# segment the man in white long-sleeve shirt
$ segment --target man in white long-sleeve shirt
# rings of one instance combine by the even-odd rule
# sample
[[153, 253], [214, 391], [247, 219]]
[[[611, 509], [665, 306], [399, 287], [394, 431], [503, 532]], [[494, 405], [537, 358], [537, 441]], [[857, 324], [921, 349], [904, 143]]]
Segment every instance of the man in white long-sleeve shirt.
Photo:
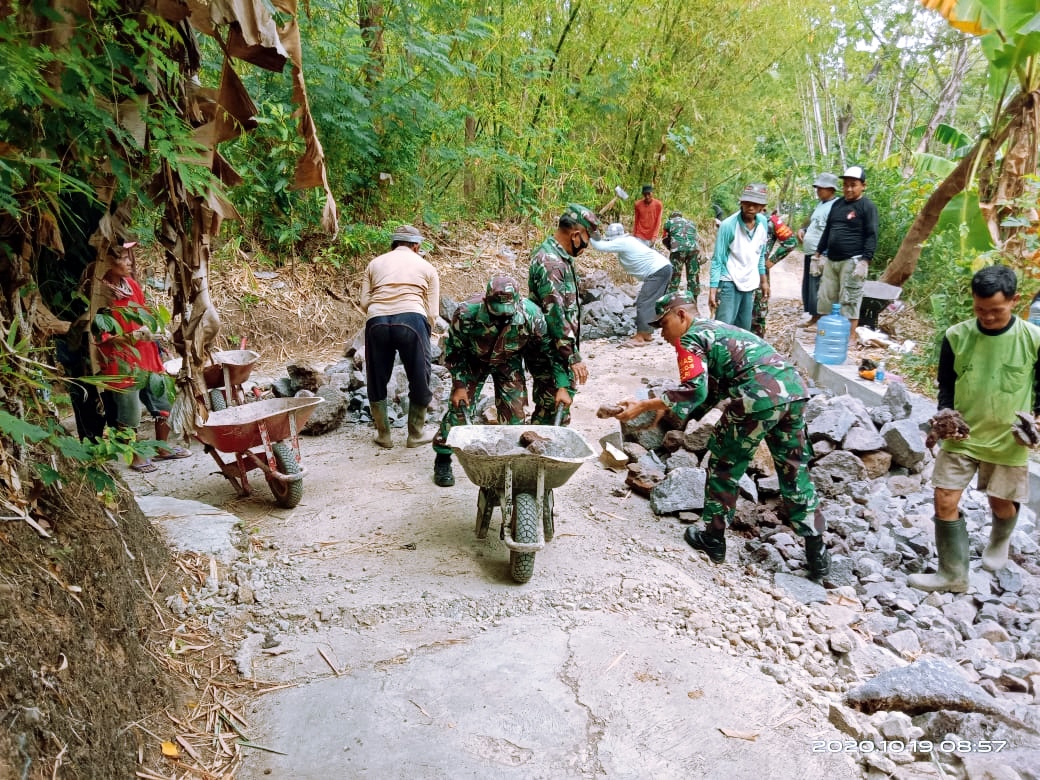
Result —
[[627, 234], [621, 223], [612, 223], [606, 228], [604, 240], [591, 239], [592, 249], [617, 254], [624, 271], [644, 282], [636, 299], [636, 334], [619, 346], [626, 347], [641, 347], [652, 343], [653, 328], [649, 322], [655, 318], [654, 306], [658, 298], [665, 293], [671, 279], [672, 267], [668, 258], [650, 247], [634, 236]]

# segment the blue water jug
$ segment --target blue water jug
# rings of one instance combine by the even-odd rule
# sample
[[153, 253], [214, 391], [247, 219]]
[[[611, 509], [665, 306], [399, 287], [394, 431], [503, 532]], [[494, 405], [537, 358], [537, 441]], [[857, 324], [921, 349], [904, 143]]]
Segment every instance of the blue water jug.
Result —
[[814, 353], [814, 361], [823, 364], [839, 365], [844, 363], [846, 359], [848, 342], [850, 334], [850, 321], [840, 314], [840, 304], [833, 304], [831, 314], [820, 318], [818, 322], [818, 328]]
[[1030, 307], [1029, 314], [1029, 321], [1035, 325], [1040, 326], [1040, 298], [1033, 301]]

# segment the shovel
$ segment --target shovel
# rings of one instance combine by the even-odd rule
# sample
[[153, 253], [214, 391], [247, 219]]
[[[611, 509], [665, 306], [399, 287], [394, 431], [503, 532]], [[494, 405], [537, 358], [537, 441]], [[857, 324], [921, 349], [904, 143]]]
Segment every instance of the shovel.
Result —
[[602, 214], [609, 211], [619, 199], [625, 201], [629, 200], [629, 194], [619, 185], [614, 188], [615, 196], [602, 208], [598, 212]]

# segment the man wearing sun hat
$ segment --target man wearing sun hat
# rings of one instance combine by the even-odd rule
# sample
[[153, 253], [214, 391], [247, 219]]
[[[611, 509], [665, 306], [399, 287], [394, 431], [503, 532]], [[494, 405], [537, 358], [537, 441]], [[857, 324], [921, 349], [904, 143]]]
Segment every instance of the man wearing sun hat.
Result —
[[803, 321], [811, 321], [815, 323], [819, 316], [817, 312], [818, 291], [822, 269], [822, 263], [812, 261], [825, 228], [829, 213], [834, 204], [839, 180], [834, 174], [824, 172], [817, 176], [812, 184], [819, 202], [808, 219], [797, 233], [798, 238], [802, 243], [804, 257], [801, 295], [804, 310]]
[[739, 482], [761, 441], [765, 441], [775, 463], [784, 513], [797, 534], [805, 538], [809, 577], [819, 580], [829, 572], [830, 558], [822, 539], [825, 523], [807, 467], [811, 454], [804, 413], [809, 394], [795, 367], [785, 361], [767, 342], [749, 332], [712, 320], [700, 319], [695, 301], [688, 292], [673, 292], [662, 297], [656, 302], [654, 324], [677, 352], [680, 385], [657, 398], [619, 401], [624, 410], [616, 417], [625, 422], [646, 411], [671, 412], [685, 422], [698, 417], [728, 399], [708, 444], [710, 455], [702, 518], [705, 530], [687, 529], [684, 538], [689, 545], [706, 553], [712, 562], [723, 563], [726, 551], [725, 530], [734, 518]]
[[391, 251], [375, 258], [368, 265], [362, 279], [360, 308], [366, 314], [365, 339], [365, 362], [369, 403], [377, 435], [374, 440], [377, 445], [387, 448], [393, 447], [387, 407], [387, 386], [398, 354], [404, 367], [409, 385], [409, 402], [407, 447], [415, 447], [431, 442], [432, 434], [423, 430], [432, 392], [430, 387], [431, 365], [431, 327], [439, 312], [439, 277], [436, 269], [418, 254], [424, 237], [413, 225], [400, 225], [391, 235]]
[[452, 319], [444, 347], [445, 363], [453, 377], [450, 402], [433, 443], [435, 454], [434, 483], [445, 488], [454, 484], [450, 447], [446, 446], [446, 439], [452, 426], [466, 423], [466, 407], [472, 416], [482, 387], [489, 377], [493, 383], [499, 424], [519, 425], [524, 423], [527, 398], [524, 362], [530, 370], [552, 376], [557, 388], [569, 387], [568, 373], [551, 340], [541, 310], [531, 301], [521, 297], [518, 283], [511, 276], [500, 274], [492, 278], [483, 294], [474, 294], [458, 306]]
[[[569, 373], [570, 381], [567, 387], [557, 387], [553, 375], [532, 368], [533, 392], [535, 407], [532, 417], [533, 424], [553, 424], [558, 403], [569, 408], [577, 386], [585, 383], [589, 372], [580, 353], [580, 335], [581, 305], [578, 293], [579, 281], [575, 260], [589, 245], [591, 238], [600, 238], [600, 220], [594, 212], [583, 205], [572, 203], [566, 206], [554, 233], [535, 249], [531, 258], [528, 280], [529, 297], [542, 311], [556, 350]], [[569, 412], [562, 420], [565, 425], [569, 419]]]
[[817, 305], [818, 316], [829, 314], [834, 303], [841, 304], [841, 314], [850, 320], [852, 335], [856, 332], [865, 281], [877, 246], [878, 210], [871, 200], [863, 195], [866, 180], [863, 167], [853, 166], [846, 169], [842, 176], [842, 197], [836, 199], [828, 215], [827, 222], [817, 248], [818, 256], [824, 259]]
[[764, 214], [768, 199], [766, 185], [752, 182], [745, 187], [740, 197], [740, 210], [722, 221], [719, 227], [710, 269], [709, 306], [718, 320], [747, 330], [751, 328], [754, 294], [760, 287], [765, 298], [769, 297], [769, 281], [765, 265], [765, 257], [768, 238], [768, 221]]

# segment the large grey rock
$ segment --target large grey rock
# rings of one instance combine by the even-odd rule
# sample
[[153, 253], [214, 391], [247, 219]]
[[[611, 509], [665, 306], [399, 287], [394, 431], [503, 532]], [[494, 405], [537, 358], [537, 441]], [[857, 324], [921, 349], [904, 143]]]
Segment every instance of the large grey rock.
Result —
[[862, 462], [857, 456], [850, 452], [842, 450], [837, 450], [822, 457], [810, 470], [810, 474], [816, 486], [824, 496], [832, 498], [847, 493], [846, 487], [851, 481], [861, 480], [866, 477], [866, 470]]
[[886, 443], [887, 450], [892, 454], [893, 463], [912, 470], [924, 461], [927, 452], [924, 443], [924, 435], [913, 421], [908, 419], [894, 421], [885, 425], [880, 432]]
[[705, 469], [684, 467], [671, 470], [663, 480], [652, 489], [650, 495], [651, 510], [658, 515], [670, 514], [682, 511], [698, 510], [704, 508], [706, 475]]
[[846, 408], [838, 406], [826, 410], [810, 422], [807, 427], [809, 439], [814, 442], [823, 439], [836, 443], [842, 442], [848, 432], [856, 422], [856, 416]]
[[870, 428], [857, 424], [848, 430], [842, 442], [843, 449], [855, 452], [866, 452], [879, 450], [885, 447], [885, 441], [871, 424]]
[[968, 682], [957, 668], [945, 660], [926, 658], [914, 662], [905, 667], [880, 673], [873, 679], [849, 691], [845, 697], [846, 704], [862, 711], [872, 713], [880, 710], [904, 712], [913, 715], [935, 710], [1004, 714], [999, 702], [977, 686]]
[[307, 435], [321, 435], [339, 428], [342, 424], [347, 411], [348, 397], [336, 387], [329, 385], [322, 385], [315, 394], [324, 399], [323, 403], [318, 404], [313, 410], [306, 424], [301, 428], [300, 433]]
[[876, 644], [862, 644], [840, 658], [836, 666], [836, 673], [841, 679], [851, 682], [855, 682], [878, 675], [886, 671], [905, 666], [907, 662], [897, 656], [890, 651]]
[[809, 579], [777, 571], [774, 575], [774, 585], [799, 602], [805, 604], [817, 602], [827, 603], [827, 592], [825, 588]]
[[909, 418], [912, 414], [913, 408], [909, 393], [902, 382], [889, 382], [882, 403], [883, 407], [889, 411], [892, 421], [896, 421]]

